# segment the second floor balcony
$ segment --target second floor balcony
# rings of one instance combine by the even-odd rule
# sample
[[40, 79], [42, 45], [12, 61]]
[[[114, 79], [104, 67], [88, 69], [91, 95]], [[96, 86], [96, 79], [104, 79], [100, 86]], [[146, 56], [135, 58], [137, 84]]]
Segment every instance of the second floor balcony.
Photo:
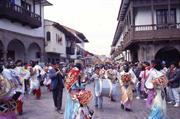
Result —
[[165, 41], [180, 40], [180, 23], [175, 23], [177, 24], [171, 24], [155, 25], [143, 25], [131, 26], [128, 30], [128, 31], [124, 33], [123, 40], [123, 49], [126, 49], [132, 46], [133, 44], [141, 42], [152, 42]]
[[21, 6], [14, 4], [4, 0], [5, 1], [0, 1], [0, 18], [5, 18], [11, 20], [13, 22], [17, 22], [23, 24], [21, 25], [26, 25], [31, 27], [32, 28], [36, 28], [41, 27], [41, 16], [30, 11], [26, 9]]

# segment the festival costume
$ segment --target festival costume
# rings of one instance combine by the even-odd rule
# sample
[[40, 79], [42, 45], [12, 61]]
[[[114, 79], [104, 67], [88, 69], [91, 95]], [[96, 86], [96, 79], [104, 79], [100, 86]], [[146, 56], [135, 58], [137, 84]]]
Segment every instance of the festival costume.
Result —
[[118, 85], [119, 85], [117, 81], [117, 71], [116, 70], [108, 69], [106, 72], [107, 78], [111, 80], [112, 84], [112, 91], [111, 100], [114, 101], [119, 101], [120, 96], [118, 95], [120, 94]]
[[150, 73], [148, 78], [145, 84], [145, 86], [152, 92], [148, 92], [151, 93], [151, 97], [147, 97], [149, 98], [148, 100], [151, 107], [151, 112], [148, 117], [148, 119], [165, 119], [166, 115], [166, 106], [165, 95], [164, 88], [167, 84], [167, 82], [168, 82], [166, 77], [162, 72], [158, 71], [154, 68], [150, 70]]
[[22, 85], [22, 88], [20, 89], [21, 95], [18, 99], [17, 102], [17, 107], [16, 107], [18, 114], [22, 114], [23, 112], [23, 101], [24, 103], [23, 99], [25, 91], [25, 80], [29, 79], [30, 75], [29, 71], [25, 69], [23, 68], [25, 67], [16, 67], [15, 69], [16, 73], [19, 78]]
[[36, 97], [36, 99], [40, 99], [41, 95], [40, 82], [41, 76], [44, 74], [41, 74], [42, 70], [42, 68], [38, 65], [35, 66], [35, 67], [31, 69], [32, 71], [32, 72], [30, 80], [30, 93], [33, 91]]
[[119, 79], [121, 90], [121, 105], [126, 109], [130, 109], [132, 108], [133, 94], [133, 87], [137, 79], [135, 75], [132, 70], [127, 71], [129, 72], [122, 71], [120, 74], [120, 79]]
[[74, 67], [75, 68], [71, 69], [67, 76], [67, 78], [65, 80], [65, 86], [67, 90], [67, 94], [66, 105], [65, 110], [64, 119], [91, 119], [91, 116], [89, 115], [89, 111], [84, 111], [87, 110], [88, 110], [87, 104], [91, 101], [92, 97], [92, 95], [91, 91], [85, 90], [84, 88], [79, 81], [80, 71], [78, 68]]
[[16, 75], [14, 74], [16, 73], [12, 71], [14, 70], [8, 69], [4, 69], [2, 73], [1, 75], [0, 73], [0, 89], [1, 87], [0, 94], [0, 119], [17, 119], [15, 112], [16, 108], [16, 101], [19, 97], [21, 93], [19, 91], [21, 88], [20, 82]]

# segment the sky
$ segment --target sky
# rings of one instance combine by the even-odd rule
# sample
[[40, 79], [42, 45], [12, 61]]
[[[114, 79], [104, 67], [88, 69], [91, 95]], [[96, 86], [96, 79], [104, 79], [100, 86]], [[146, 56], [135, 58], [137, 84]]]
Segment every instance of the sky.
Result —
[[45, 7], [45, 19], [48, 19], [54, 21], [71, 28], [83, 33], [89, 41], [90, 42], [85, 44], [85, 49], [95, 54], [100, 55], [104, 55], [109, 56], [112, 42], [115, 32], [117, 24], [117, 18], [121, 0], [48, 0], [49, 2], [53, 4], [53, 6], [51, 6]]

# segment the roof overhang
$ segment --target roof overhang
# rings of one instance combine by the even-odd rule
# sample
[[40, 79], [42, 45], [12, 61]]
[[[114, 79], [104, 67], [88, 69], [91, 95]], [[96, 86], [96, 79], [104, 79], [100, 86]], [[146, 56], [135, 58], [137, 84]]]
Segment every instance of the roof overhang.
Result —
[[128, 5], [129, 7], [130, 0], [122, 0], [119, 11], [117, 19], [119, 21], [123, 21], [127, 11]]
[[46, 6], [50, 6], [54, 5], [47, 0], [35, 0], [35, 4], [40, 4], [41, 2], [41, 5]]
[[84, 35], [84, 34], [78, 31], [68, 27], [64, 26], [64, 27], [76, 37], [78, 38], [76, 39], [78, 39], [82, 42], [80, 43], [87, 42], [85, 43], [89, 42]]
[[65, 26], [63, 26], [58, 23], [53, 23], [53, 26], [65, 34], [65, 36], [70, 38], [71, 40], [75, 40], [76, 43], [81, 43], [81, 41], [75, 36], [73, 35], [75, 34], [73, 34], [65, 28], [63, 27]]
[[83, 34], [79, 32], [78, 34], [77, 32], [77, 36], [83, 40], [83, 42], [87, 42], [85, 43], [89, 42], [84, 35], [85, 34]]
[[115, 32], [114, 38], [112, 44], [112, 46], [116, 46], [117, 43], [119, 39], [123, 29], [122, 27], [124, 23], [119, 21]]

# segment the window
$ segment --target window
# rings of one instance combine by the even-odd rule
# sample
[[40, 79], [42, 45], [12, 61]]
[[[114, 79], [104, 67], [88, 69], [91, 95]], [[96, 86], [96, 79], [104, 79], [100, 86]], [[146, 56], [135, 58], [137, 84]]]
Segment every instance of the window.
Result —
[[175, 9], [171, 9], [170, 13], [170, 17], [168, 20], [168, 9], [160, 9], [162, 10], [158, 10], [156, 11], [157, 21], [158, 29], [166, 28], [169, 26], [166, 26], [170, 23], [171, 24], [175, 24], [176, 22], [176, 10]]
[[51, 33], [49, 31], [46, 33], [46, 37], [47, 41], [50, 41], [51, 39]]
[[31, 4], [28, 3], [23, 0], [21, 0], [21, 6], [28, 11], [31, 11]]
[[57, 33], [56, 35], [56, 43], [62, 45], [62, 37], [60, 37]]

